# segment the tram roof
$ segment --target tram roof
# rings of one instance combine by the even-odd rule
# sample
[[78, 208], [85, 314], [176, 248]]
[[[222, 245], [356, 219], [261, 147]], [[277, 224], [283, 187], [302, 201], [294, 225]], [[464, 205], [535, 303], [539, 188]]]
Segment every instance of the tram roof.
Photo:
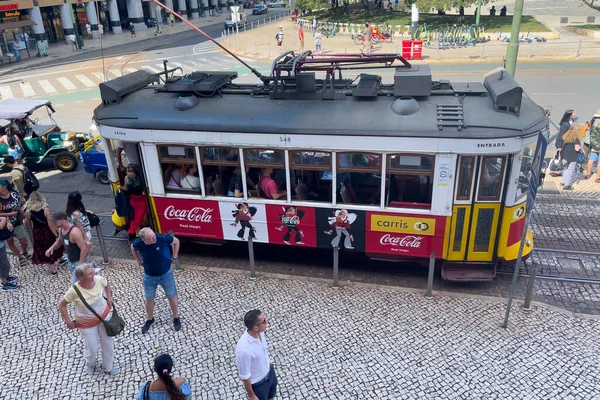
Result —
[[[273, 99], [267, 96], [258, 97], [239, 91], [208, 97], [199, 97], [196, 105], [183, 112], [174, 106], [181, 93], [155, 91], [158, 86], [146, 86], [126, 95], [116, 104], [103, 104], [96, 108], [94, 115], [97, 123], [123, 129], [183, 131], [187, 132], [210, 131], [254, 134], [258, 133], [319, 135], [413, 137], [473, 139], [497, 139], [524, 136], [536, 133], [545, 128], [547, 123], [543, 110], [526, 95], [522, 95], [519, 116], [495, 111], [493, 95], [480, 84], [470, 83], [483, 89], [479, 95], [471, 96], [432, 90], [431, 95], [417, 98], [419, 110], [411, 115], [400, 115], [392, 110], [392, 105], [398, 97], [381, 95], [368, 99], [345, 95], [341, 100], [289, 99]], [[458, 106], [461, 102], [464, 115], [464, 125], [459, 129], [455, 126], [446, 126], [439, 128], [439, 106]]]

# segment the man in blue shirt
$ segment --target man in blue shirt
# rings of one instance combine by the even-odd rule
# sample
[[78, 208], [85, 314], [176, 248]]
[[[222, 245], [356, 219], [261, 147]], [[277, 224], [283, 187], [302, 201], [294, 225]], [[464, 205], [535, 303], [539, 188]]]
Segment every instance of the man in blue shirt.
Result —
[[[155, 304], [154, 300], [158, 285], [162, 286], [169, 301], [173, 317], [174, 329], [178, 332], [181, 328], [181, 323], [178, 312], [177, 293], [174, 276], [171, 266], [171, 261], [177, 259], [180, 243], [178, 239], [172, 236], [163, 234], [156, 234], [151, 228], [144, 228], [139, 231], [139, 237], [132, 243], [131, 248], [132, 253], [138, 264], [144, 268], [143, 282], [147, 320], [142, 328], [142, 333], [146, 333], [155, 321], [153, 315]], [[172, 257], [170, 251], [168, 246], [172, 246]]]

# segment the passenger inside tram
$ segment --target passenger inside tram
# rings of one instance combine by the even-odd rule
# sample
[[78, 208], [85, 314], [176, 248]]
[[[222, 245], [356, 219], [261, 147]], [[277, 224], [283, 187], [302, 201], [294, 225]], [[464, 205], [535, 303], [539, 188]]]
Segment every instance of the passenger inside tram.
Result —
[[183, 178], [187, 175], [187, 170], [189, 169], [189, 165], [185, 164], [170, 164], [167, 168], [164, 175], [164, 181], [165, 187], [175, 189], [183, 189], [182, 182]]
[[189, 189], [196, 190], [200, 188], [200, 181], [197, 163], [187, 167], [189, 167], [186, 174], [182, 179], [181, 184], [183, 189]]
[[[227, 197], [234, 197], [239, 198], [244, 197], [243, 186], [243, 181], [240, 167], [234, 168], [234, 170], [231, 178], [229, 182]], [[247, 166], [246, 169], [246, 179], [247, 187], [249, 191], [249, 198], [252, 191], [256, 191], [256, 186], [248, 174], [250, 170]]]
[[276, 182], [272, 177], [273, 173], [273, 168], [261, 168], [261, 174], [259, 182], [259, 186], [261, 195], [269, 199], [279, 200], [280, 199], [285, 199], [287, 194], [285, 190], [280, 190]]

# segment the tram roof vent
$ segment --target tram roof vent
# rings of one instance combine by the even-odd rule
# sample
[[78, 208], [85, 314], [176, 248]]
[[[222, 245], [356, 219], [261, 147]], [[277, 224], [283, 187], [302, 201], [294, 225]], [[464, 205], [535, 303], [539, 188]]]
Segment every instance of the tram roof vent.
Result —
[[518, 116], [520, 115], [520, 109], [522, 100], [523, 90], [504, 68], [499, 67], [484, 76], [484, 86], [490, 94], [495, 104], [495, 111]]
[[404, 96], [425, 97], [431, 95], [432, 79], [430, 66], [426, 64], [420, 64], [418, 65], [413, 65], [409, 68], [404, 67], [396, 68], [394, 76], [394, 96]]
[[145, 70], [140, 70], [109, 81], [105, 82], [99, 84], [101, 98], [104, 104], [115, 104], [120, 103], [123, 98], [127, 95], [145, 87], [148, 86], [150, 76], [154, 75], [150, 72]]

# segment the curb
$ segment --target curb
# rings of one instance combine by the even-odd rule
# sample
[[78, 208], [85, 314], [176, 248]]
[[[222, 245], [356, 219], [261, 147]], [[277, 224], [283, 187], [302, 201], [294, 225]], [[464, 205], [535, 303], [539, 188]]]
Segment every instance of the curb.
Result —
[[[405, 292], [407, 293], [425, 295], [425, 289], [418, 289], [407, 287], [348, 281], [340, 281], [340, 285], [338, 291], [342, 290], [346, 287], [352, 287]], [[257, 279], [294, 280], [308, 282], [319, 283], [330, 287], [332, 281], [329, 279], [278, 273], [261, 272], [259, 275], [257, 272]], [[434, 290], [433, 292], [434, 296], [474, 299], [494, 303], [500, 303], [504, 304], [507, 298], [501, 297]], [[600, 320], [600, 315], [576, 313], [557, 306], [552, 305], [542, 302], [532, 301], [532, 309], [543, 308], [568, 316], [581, 319]], [[200, 266], [189, 264], [182, 264], [180, 267], [197, 271], [238, 275], [249, 275], [250, 272], [245, 270]], [[112, 258], [108, 261], [129, 264], [135, 264], [131, 259]], [[103, 257], [91, 256], [92, 261], [101, 261]]]

